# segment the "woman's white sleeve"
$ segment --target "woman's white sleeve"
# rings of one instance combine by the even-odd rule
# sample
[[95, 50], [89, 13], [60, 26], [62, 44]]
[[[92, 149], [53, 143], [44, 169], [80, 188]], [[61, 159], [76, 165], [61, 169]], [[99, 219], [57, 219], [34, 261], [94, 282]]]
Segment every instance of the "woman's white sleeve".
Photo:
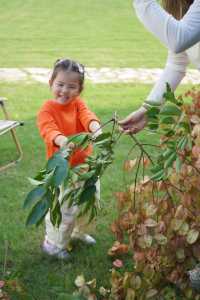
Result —
[[[162, 42], [170, 49], [174, 52], [177, 53], [181, 52], [189, 48], [193, 45], [200, 41], [200, 0], [195, 0], [185, 15], [181, 20], [177, 20], [172, 16], [165, 11], [155, 0], [134, 0], [133, 3], [136, 13], [138, 17], [148, 30], [152, 32]], [[177, 1], [173, 0], [171, 1]]]
[[186, 52], [184, 52], [177, 54], [174, 53], [169, 50], [168, 55], [168, 57], [165, 68], [162, 73], [159, 79], [151, 91], [147, 98], [147, 100], [151, 100], [151, 102], [159, 103], [162, 104], [164, 100], [163, 95], [166, 91], [166, 83], [168, 83], [172, 89], [174, 91], [181, 81], [185, 75], [187, 66], [189, 62]]

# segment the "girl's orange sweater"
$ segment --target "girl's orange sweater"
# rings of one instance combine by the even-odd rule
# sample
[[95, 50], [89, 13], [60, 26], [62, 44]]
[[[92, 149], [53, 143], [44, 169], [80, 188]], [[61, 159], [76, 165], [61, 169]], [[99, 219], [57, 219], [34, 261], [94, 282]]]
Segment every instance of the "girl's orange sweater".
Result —
[[[89, 132], [89, 125], [92, 120], [99, 121], [95, 114], [89, 110], [84, 101], [78, 97], [71, 102], [66, 104], [61, 104], [53, 100], [49, 100], [44, 103], [39, 112], [37, 116], [37, 124], [41, 135], [44, 141], [46, 146], [46, 150], [47, 158], [50, 158], [59, 148], [54, 142], [55, 137], [61, 134], [67, 137], [71, 135], [77, 134], [83, 132]], [[83, 163], [87, 157], [91, 154], [92, 150], [91, 144], [87, 149], [83, 150], [79, 149], [75, 150], [71, 157], [70, 162], [72, 166]]]

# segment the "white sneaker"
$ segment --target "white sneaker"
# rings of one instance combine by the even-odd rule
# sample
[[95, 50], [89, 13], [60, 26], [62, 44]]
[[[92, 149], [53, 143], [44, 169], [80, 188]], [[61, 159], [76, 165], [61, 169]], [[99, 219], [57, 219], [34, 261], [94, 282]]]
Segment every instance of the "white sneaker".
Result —
[[70, 254], [66, 251], [68, 250], [58, 248], [58, 247], [50, 243], [46, 240], [44, 240], [42, 247], [43, 252], [49, 255], [50, 256], [55, 257], [59, 259], [65, 260], [66, 261], [70, 260]]
[[78, 232], [74, 232], [76, 233], [72, 233], [71, 238], [72, 241], [74, 241], [78, 240], [83, 242], [88, 245], [92, 245], [96, 244], [96, 240], [91, 236], [89, 234], [85, 234]]

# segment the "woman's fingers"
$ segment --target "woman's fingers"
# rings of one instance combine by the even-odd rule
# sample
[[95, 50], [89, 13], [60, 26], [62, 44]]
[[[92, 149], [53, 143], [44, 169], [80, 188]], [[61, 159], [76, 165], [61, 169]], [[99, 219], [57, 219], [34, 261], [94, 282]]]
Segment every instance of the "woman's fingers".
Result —
[[118, 124], [121, 126], [127, 126], [125, 125], [131, 123], [129, 122], [134, 122], [134, 116], [135, 112], [132, 113], [122, 120], [118, 121]]
[[133, 133], [134, 134], [138, 132], [144, 128], [147, 122], [146, 117], [146, 110], [144, 107], [140, 107], [137, 111], [135, 111], [130, 114], [125, 118], [124, 119], [119, 121], [118, 123], [120, 127], [120, 131], [121, 131], [127, 134]]
[[135, 111], [130, 114], [125, 118], [122, 120], [121, 120], [118, 122], [120, 126], [123, 126], [128, 124], [140, 122], [145, 116], [146, 112], [146, 109], [144, 107], [140, 107], [137, 111]]
[[124, 124], [126, 125], [121, 125], [120, 130], [121, 131], [126, 134], [134, 133], [132, 134], [134, 134], [142, 130], [145, 126], [147, 122], [146, 118], [144, 116], [140, 121], [136, 122], [131, 122]]

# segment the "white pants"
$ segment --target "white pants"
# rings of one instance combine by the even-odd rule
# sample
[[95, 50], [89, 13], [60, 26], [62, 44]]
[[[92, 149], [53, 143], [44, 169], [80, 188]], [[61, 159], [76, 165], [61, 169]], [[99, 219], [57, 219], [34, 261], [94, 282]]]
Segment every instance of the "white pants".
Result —
[[[45, 238], [48, 242], [57, 247], [61, 249], [66, 249], [67, 245], [70, 240], [72, 233], [75, 230], [77, 233], [77, 228], [75, 228], [76, 218], [77, 215], [79, 210], [78, 206], [73, 206], [69, 208], [68, 209], [67, 202], [64, 202], [61, 208], [62, 219], [59, 227], [58, 228], [54, 226], [51, 222], [50, 217], [50, 213], [48, 212], [45, 218], [46, 233]], [[96, 193], [95, 195], [96, 201], [100, 201], [100, 182], [99, 179], [96, 183]], [[60, 190], [59, 201], [62, 199], [63, 189], [61, 185]]]

